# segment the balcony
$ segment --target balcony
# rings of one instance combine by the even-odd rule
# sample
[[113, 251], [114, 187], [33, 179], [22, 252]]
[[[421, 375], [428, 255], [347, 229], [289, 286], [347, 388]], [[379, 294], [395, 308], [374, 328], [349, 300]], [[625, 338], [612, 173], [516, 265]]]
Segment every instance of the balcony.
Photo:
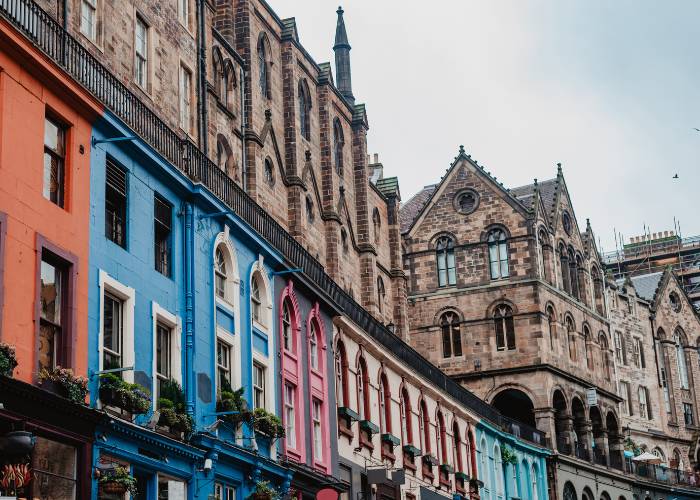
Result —
[[575, 446], [575, 454], [576, 458], [587, 461], [590, 461], [590, 453], [588, 449], [583, 443], [577, 442]]
[[697, 488], [700, 486], [700, 477], [697, 473], [679, 470], [660, 465], [654, 465], [642, 463], [636, 463], [631, 461], [627, 461], [627, 472], [643, 480], [677, 486], [683, 486]]

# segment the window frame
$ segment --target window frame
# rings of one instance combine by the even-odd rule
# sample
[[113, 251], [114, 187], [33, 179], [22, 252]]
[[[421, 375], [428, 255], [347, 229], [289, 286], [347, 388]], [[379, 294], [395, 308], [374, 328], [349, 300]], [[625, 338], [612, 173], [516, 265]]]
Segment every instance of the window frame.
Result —
[[[173, 209], [173, 205], [163, 197], [154, 192], [154, 248], [155, 270], [164, 276], [171, 277], [172, 273], [172, 241], [173, 219], [172, 215]], [[163, 215], [168, 214], [169, 221], [159, 220], [158, 213], [158, 209], [159, 203], [163, 208]], [[159, 240], [159, 231], [165, 236]], [[162, 258], [165, 254], [165, 259]]]
[[437, 274], [438, 280], [438, 287], [456, 286], [456, 263], [454, 239], [447, 235], [443, 235], [438, 238], [435, 245]]
[[170, 351], [169, 362], [169, 378], [177, 382], [182, 385], [183, 381], [182, 366], [182, 323], [180, 318], [166, 309], [154, 300], [151, 305], [151, 309], [153, 340], [152, 386], [151, 390], [154, 406], [158, 399], [159, 389], [158, 385], [159, 373], [157, 367], [158, 327], [161, 326], [169, 330]]
[[[494, 309], [493, 317], [494, 321], [495, 329], [496, 350], [505, 352], [517, 350], [515, 338], [514, 319], [514, 312], [512, 307], [507, 304], [499, 304]], [[499, 324], [500, 326], [500, 334], [499, 331]]]
[[[142, 89], [145, 93], [150, 93], [150, 57], [151, 37], [150, 24], [145, 20], [143, 16], [138, 13], [135, 15], [134, 28], [134, 80], [138, 87]], [[143, 47], [139, 47], [139, 29], [141, 25], [143, 28]]]
[[179, 94], [178, 96], [179, 118], [179, 127], [189, 136], [193, 136], [193, 115], [192, 111], [193, 95], [193, 72], [182, 60], [179, 67], [178, 76], [179, 85], [178, 83]]
[[[134, 367], [135, 358], [134, 343], [134, 313], [136, 293], [134, 288], [126, 286], [110, 276], [106, 271], [100, 270], [99, 274], [100, 294], [100, 317], [98, 337], [99, 367], [99, 371], [104, 370], [104, 310], [105, 296], [110, 295], [122, 302], [122, 340], [121, 367]], [[122, 372], [123, 379], [128, 382], [133, 383], [134, 377], [134, 369]]]
[[[99, 36], [100, 30], [98, 24], [100, 23], [99, 14], [99, 0], [81, 0], [80, 5], [80, 13], [79, 32], [91, 42], [97, 45], [99, 42]], [[84, 24], [85, 15], [84, 17], [85, 8], [89, 9], [92, 13], [92, 23], [90, 31], [85, 31], [89, 28]]]
[[[47, 110], [44, 117], [44, 142], [43, 149], [44, 153], [43, 178], [43, 182], [42, 191], [44, 198], [60, 208], [67, 209], [66, 204], [67, 172], [66, 172], [68, 152], [68, 143], [70, 127]], [[57, 191], [56, 197], [54, 200], [50, 188], [52, 183], [53, 171], [53, 167], [49, 174], [49, 184], [47, 192], [47, 177], [46, 164], [47, 156], [52, 160], [50, 164], [52, 167], [56, 163]], [[49, 122], [57, 131], [56, 141], [58, 146], [55, 148], [47, 144], [46, 137]]]
[[[498, 280], [510, 278], [509, 246], [508, 242], [509, 238], [507, 232], [503, 229], [499, 227], [489, 231], [487, 238], [487, 247], [489, 266], [489, 274], [491, 280]], [[494, 264], [498, 264], [498, 269], [495, 273]], [[505, 264], [505, 273], [504, 271]]]
[[[104, 211], [105, 217], [105, 238], [125, 250], [128, 246], [129, 224], [129, 170], [124, 167], [112, 157], [107, 156], [105, 163], [105, 186]], [[123, 175], [123, 189], [114, 182], [110, 182], [110, 177], [108, 173], [110, 169], [114, 169], [113, 179], [117, 175]], [[108, 222], [112, 218], [111, 230]], [[121, 181], [122, 179], [115, 179]]]
[[284, 389], [284, 396], [283, 400], [284, 410], [284, 418], [286, 434], [285, 442], [286, 448], [296, 450], [298, 446], [296, 433], [297, 425], [297, 413], [295, 409], [296, 401], [296, 395], [297, 387], [291, 381], [285, 380], [283, 385]]
[[[253, 386], [253, 404], [254, 408], [267, 408], [267, 392], [266, 390], [267, 366], [254, 359], [253, 364], [252, 388]], [[258, 398], [261, 398], [262, 406], [258, 404]]]
[[[446, 311], [440, 316], [439, 325], [441, 330], [442, 348], [442, 355], [443, 359], [458, 358], [463, 356], [461, 329], [460, 327], [461, 321], [457, 313], [453, 311]], [[450, 321], [447, 317], [451, 317]]]

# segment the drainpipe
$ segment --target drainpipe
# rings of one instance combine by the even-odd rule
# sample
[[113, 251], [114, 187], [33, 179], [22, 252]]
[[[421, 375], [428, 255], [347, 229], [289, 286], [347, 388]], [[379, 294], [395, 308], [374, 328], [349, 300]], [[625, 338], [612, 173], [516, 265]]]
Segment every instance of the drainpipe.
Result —
[[186, 381], [186, 402], [188, 414], [194, 416], [194, 395], [195, 391], [194, 366], [194, 349], [193, 336], [194, 314], [194, 217], [192, 204], [187, 201], [184, 205], [184, 233], [183, 237], [184, 243], [184, 262], [185, 306], [185, 363], [184, 370]]
[[63, 0], [62, 5], [62, 26], [64, 30], [68, 30], [68, 0]]
[[199, 77], [197, 82], [198, 92], [198, 117], [199, 115], [198, 125], [199, 147], [208, 155], [208, 135], [207, 131], [208, 115], [206, 93], [206, 74], [205, 21], [205, 0], [197, 0], [197, 18], [198, 26], [197, 31], [198, 73]]
[[652, 341], [654, 352], [654, 356], [656, 367], [658, 385], [661, 387], [662, 386], [662, 382], [660, 374], [659, 362], [657, 348], [657, 339], [655, 331], [654, 324], [655, 315], [653, 312], [649, 317], [650, 325], [651, 327]]
[[243, 190], [247, 192], [247, 185], [246, 142], [245, 138], [246, 128], [246, 118], [247, 116], [245, 108], [245, 73], [243, 68], [240, 68], [240, 78], [239, 76], [240, 86], [241, 117], [240, 128], [242, 149], [241, 154], [241, 179]]

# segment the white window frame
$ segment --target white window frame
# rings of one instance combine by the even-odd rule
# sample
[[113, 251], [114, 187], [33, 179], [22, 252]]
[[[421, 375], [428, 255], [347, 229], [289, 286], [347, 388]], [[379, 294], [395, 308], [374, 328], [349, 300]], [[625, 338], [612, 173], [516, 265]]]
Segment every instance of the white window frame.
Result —
[[[323, 404], [318, 398], [312, 398], [312, 420], [312, 432], [313, 452], [314, 460], [317, 462], [323, 462], [324, 458], [323, 453], [323, 429], [322, 425], [323, 415]], [[318, 413], [315, 412], [318, 408]]]
[[156, 475], [156, 492], [159, 486], [158, 484], [162, 478], [163, 479], [167, 480], [169, 488], [168, 487], [169, 497], [170, 495], [170, 483], [176, 483], [182, 485], [182, 490], [184, 494], [182, 498], [188, 498], [188, 487], [187, 482], [183, 479], [178, 478], [165, 474], [158, 472]]
[[[192, 135], [193, 129], [193, 115], [192, 111], [193, 95], [193, 72], [185, 63], [181, 61], [179, 66], [178, 77], [178, 85], [179, 91], [178, 96], [179, 122], [180, 128], [189, 135]], [[189, 87], [185, 90], [185, 81]], [[188, 74], [188, 78], [184, 77]]]
[[[284, 387], [284, 412], [286, 432], [286, 444], [288, 448], [297, 449], [298, 443], [297, 444], [296, 425], [296, 411], [295, 407], [296, 401], [296, 392], [298, 389], [295, 385], [290, 382], [285, 382]], [[291, 389], [291, 396], [292, 400], [288, 402], [288, 389]]]
[[170, 377], [179, 383], [183, 387], [182, 364], [182, 323], [180, 318], [153, 301], [151, 309], [152, 321], [153, 344], [152, 377], [152, 387], [151, 392], [154, 403], [156, 402], [157, 388], [157, 325], [160, 323], [170, 328], [171, 343], [170, 364]]
[[[250, 314], [250, 324], [267, 336], [267, 356], [262, 352], [258, 351], [253, 344], [253, 335], [250, 336], [250, 346], [254, 363], [258, 363], [265, 371], [265, 409], [272, 412], [276, 411], [276, 405], [273, 395], [277, 393], [276, 379], [273, 373], [273, 364], [271, 356], [274, 351], [273, 336], [272, 285], [267, 271], [264, 265], [264, 259], [262, 255], [258, 255], [258, 258], [251, 267], [248, 280], [249, 289], [252, 291], [252, 283], [256, 273], [259, 278], [258, 284], [259, 288], [261, 301], [260, 308], [264, 324], [253, 320], [252, 315], [252, 308]], [[251, 366], [251, 387], [253, 378], [252, 365]], [[252, 307], [252, 298], [250, 297], [250, 305]]]
[[[150, 26], [142, 16], [136, 13], [134, 25], [134, 80], [140, 88], [147, 92], [149, 91], [150, 77], [150, 72], [149, 68], [150, 64], [150, 40], [151, 36], [150, 31]], [[144, 26], [144, 49], [142, 54], [138, 44], [138, 35], [139, 25]], [[143, 61], [144, 66], [143, 73], [143, 81], [139, 81], [138, 74], [139, 61]]]
[[[122, 367], [134, 367], [135, 363], [134, 334], [134, 315], [135, 299], [136, 293], [134, 288], [126, 286], [110, 276], [106, 271], [99, 269], [99, 287], [100, 291], [99, 306], [98, 356], [99, 362], [99, 371], [103, 371], [104, 311], [104, 301], [105, 293], [109, 293], [122, 301]], [[134, 369], [122, 372], [122, 377], [126, 382], [133, 383], [134, 379]]]
[[[253, 361], [253, 375], [251, 379], [253, 388], [253, 404], [254, 408], [260, 407], [267, 408], [267, 367], [257, 361]], [[261, 385], [256, 385], [256, 369], [261, 371]], [[262, 393], [262, 406], [257, 405], [256, 400], [257, 399], [256, 395], [258, 391]]]
[[[80, 19], [79, 23], [80, 31], [87, 39], [96, 44], [98, 43], [99, 30], [98, 26], [99, 20], [99, 0], [80, 0], [80, 9], [79, 13]], [[89, 9], [92, 13], [92, 32], [85, 31], [87, 27], [83, 24], [84, 17], [83, 13], [85, 9]]]
[[214, 493], [215, 497], [219, 500], [236, 500], [236, 488], [230, 485], [216, 482], [214, 488]]

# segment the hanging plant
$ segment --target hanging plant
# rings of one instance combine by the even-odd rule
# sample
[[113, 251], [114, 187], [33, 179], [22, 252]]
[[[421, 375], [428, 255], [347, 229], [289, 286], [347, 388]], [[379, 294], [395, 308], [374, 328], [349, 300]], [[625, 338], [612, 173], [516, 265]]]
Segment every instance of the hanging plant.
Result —
[[264, 408], [256, 408], [253, 413], [253, 425], [254, 431], [265, 435], [273, 439], [285, 437], [285, 428], [280, 419], [275, 415], [266, 411]]
[[107, 471], [102, 474], [99, 480], [99, 486], [102, 493], [113, 495], [122, 495], [127, 492], [129, 492], [133, 498], [137, 495], [137, 483], [135, 478], [131, 475], [126, 467], [117, 467], [113, 470]]
[[0, 376], [12, 377], [13, 372], [18, 364], [16, 358], [15, 348], [5, 343], [0, 342]]
[[133, 384], [126, 382], [113, 374], [105, 374], [100, 377], [100, 400], [104, 403], [111, 406], [115, 406], [133, 414], [146, 414], [150, 409], [151, 405], [150, 392], [139, 384]]
[[248, 500], [279, 500], [280, 496], [278, 491], [273, 487], [269, 481], [257, 481], [255, 490], [249, 495]]
[[504, 445], [501, 449], [501, 459], [503, 464], [510, 465], [515, 465], [517, 462], [517, 457], [514, 451], [509, 447]]
[[88, 391], [87, 385], [88, 381], [85, 377], [75, 377], [71, 369], [57, 367], [49, 372], [47, 369], [42, 369], [39, 374], [39, 379], [43, 387], [50, 391], [67, 398], [72, 401], [79, 404], [84, 404]]
[[235, 391], [222, 391], [216, 407], [217, 412], [237, 412], [237, 413], [219, 416], [221, 419], [236, 426], [242, 423], [252, 423], [253, 413], [247, 409], [247, 403], [243, 397], [244, 388], [240, 388]]

